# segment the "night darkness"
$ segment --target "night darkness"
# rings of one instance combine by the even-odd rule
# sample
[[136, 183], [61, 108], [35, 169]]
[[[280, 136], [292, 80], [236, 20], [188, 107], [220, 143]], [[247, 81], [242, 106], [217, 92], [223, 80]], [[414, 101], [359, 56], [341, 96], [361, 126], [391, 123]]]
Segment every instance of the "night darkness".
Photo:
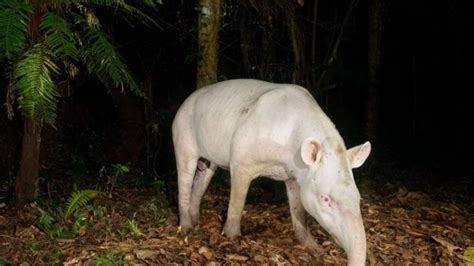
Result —
[[[203, 224], [201, 235], [195, 233], [187, 246], [174, 240], [178, 219], [178, 191], [175, 157], [171, 137], [171, 123], [180, 105], [196, 89], [199, 54], [198, 27], [199, 1], [164, 0], [144, 11], [157, 25], [146, 25], [117, 11], [98, 5], [92, 8], [109, 40], [123, 58], [147, 99], [139, 97], [125, 87], [105, 86], [97, 76], [87, 73], [91, 66], [77, 64], [79, 70], [74, 78], [58, 75], [55, 80], [59, 94], [54, 127], [46, 123], [42, 126], [38, 168], [38, 189], [33, 200], [39, 205], [18, 204], [18, 182], [27, 121], [18, 103], [23, 97], [9, 90], [12, 65], [17, 62], [5, 56], [0, 57], [0, 100], [0, 247], [11, 242], [5, 235], [21, 240], [17, 226], [41, 231], [45, 250], [56, 248], [62, 252], [61, 262], [77, 258], [81, 250], [69, 253], [49, 239], [66, 237], [98, 245], [92, 240], [96, 230], [97, 239], [145, 241], [155, 237], [181, 253], [166, 250], [152, 260], [135, 254], [130, 263], [202, 263], [210, 261], [258, 264], [272, 262], [270, 249], [254, 238], [271, 238], [270, 246], [288, 245], [283, 263], [300, 264], [299, 256], [316, 263], [346, 263], [344, 251], [332, 242], [319, 250], [320, 260], [312, 252], [300, 253], [281, 238], [294, 238], [283, 185], [268, 181], [256, 181], [247, 198], [249, 216], [261, 217], [259, 203], [274, 211], [270, 219], [242, 223], [243, 236], [235, 249], [227, 250], [225, 237], [211, 230], [224, 226], [230, 183], [227, 172], [221, 171], [211, 184], [204, 208], [212, 219]], [[459, 259], [462, 254], [474, 261], [474, 171], [472, 109], [473, 16], [468, 1], [373, 0], [381, 4], [380, 60], [378, 68], [378, 103], [375, 145], [366, 164], [353, 172], [363, 199], [362, 208], [370, 253], [367, 259], [370, 265], [409, 262], [427, 264], [468, 262]], [[280, 83], [297, 83], [310, 91], [336, 126], [349, 148], [370, 139], [366, 132], [369, 91], [369, 46], [370, 0], [281, 0], [221, 0], [221, 11], [218, 44], [217, 81], [239, 78], [259, 79]], [[83, 224], [84, 231], [65, 230], [52, 237], [53, 228], [71, 226], [73, 217], [57, 218], [49, 228], [39, 223], [46, 211], [56, 218], [54, 209], [65, 204], [71, 193], [83, 189], [102, 191], [94, 203], [112, 210], [104, 224], [112, 224], [113, 229], [97, 226], [103, 219], [84, 214], [89, 224]], [[52, 262], [52, 256], [28, 251], [22, 256], [20, 250], [29, 250], [22, 240], [0, 254], [0, 263]], [[350, 2], [355, 4], [343, 32], [334, 62], [327, 64]], [[166, 225], [166, 229], [135, 235], [132, 229], [120, 231], [122, 225], [137, 220], [142, 231]], [[152, 219], [142, 206], [150, 198], [156, 200]], [[318, 12], [314, 52], [312, 44], [315, 2]], [[114, 213], [117, 202], [126, 202], [129, 209]], [[295, 59], [294, 43], [300, 44], [301, 58]], [[251, 251], [244, 245], [245, 241], [260, 243]], [[278, 241], [272, 238], [279, 225], [283, 233]], [[248, 259], [229, 257], [227, 253], [240, 254]], [[325, 242], [324, 234], [316, 237], [318, 243]], [[264, 223], [273, 224], [273, 230], [265, 230]], [[413, 255], [405, 256], [404, 250], [414, 250]], [[457, 247], [453, 253], [446, 241]], [[315, 222], [311, 229], [319, 231], [320, 227]], [[112, 230], [115, 234], [109, 237], [105, 230]], [[384, 242], [394, 244], [385, 250]], [[67, 61], [61, 61], [61, 67], [67, 66]], [[339, 250], [329, 257], [330, 250]], [[291, 82], [296, 75], [298, 82]], [[211, 249], [202, 251], [201, 246]]]

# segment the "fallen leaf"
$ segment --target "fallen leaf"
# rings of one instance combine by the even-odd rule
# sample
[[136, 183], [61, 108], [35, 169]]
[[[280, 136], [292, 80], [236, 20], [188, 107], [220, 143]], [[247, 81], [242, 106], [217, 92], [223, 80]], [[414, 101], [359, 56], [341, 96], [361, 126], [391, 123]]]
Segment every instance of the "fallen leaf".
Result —
[[432, 236], [433, 241], [434, 240], [446, 248], [450, 254], [454, 252], [456, 250], [460, 250], [461, 248], [457, 246], [454, 245], [447, 240], [439, 236]]
[[225, 255], [227, 259], [231, 260], [242, 261], [247, 261], [249, 258], [245, 256], [236, 254], [227, 254]]
[[209, 244], [212, 246], [216, 245], [218, 241], [220, 236], [218, 234], [214, 233], [213, 235], [212, 233], [209, 239]]
[[152, 259], [156, 257], [156, 256], [160, 254], [159, 251], [151, 250], [135, 250], [134, 253], [137, 259], [145, 260], [146, 259]]
[[211, 260], [212, 256], [213, 256], [212, 252], [210, 252], [208, 248], [204, 246], [203, 246], [199, 248], [198, 253], [204, 256], [207, 260]]
[[254, 261], [260, 264], [265, 262], [267, 259], [267, 258], [261, 255], [257, 255], [254, 257]]

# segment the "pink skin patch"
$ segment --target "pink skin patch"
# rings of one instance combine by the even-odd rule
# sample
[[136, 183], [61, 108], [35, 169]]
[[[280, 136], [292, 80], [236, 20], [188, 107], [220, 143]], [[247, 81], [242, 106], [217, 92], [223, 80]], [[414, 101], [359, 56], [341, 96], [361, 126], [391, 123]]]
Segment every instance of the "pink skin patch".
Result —
[[336, 206], [336, 204], [330, 197], [322, 195], [321, 198], [324, 202], [326, 202], [329, 207], [331, 208], [335, 208]]

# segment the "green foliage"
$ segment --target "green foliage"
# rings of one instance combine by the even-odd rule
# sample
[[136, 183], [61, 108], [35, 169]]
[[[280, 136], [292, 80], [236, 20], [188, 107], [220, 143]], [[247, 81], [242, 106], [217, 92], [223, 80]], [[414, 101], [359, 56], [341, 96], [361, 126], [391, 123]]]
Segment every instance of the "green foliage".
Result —
[[164, 223], [166, 220], [167, 215], [165, 210], [170, 204], [168, 200], [159, 198], [155, 198], [144, 204], [139, 207], [139, 211], [143, 213], [146, 213], [147, 215], [152, 214], [152, 226], [157, 226]]
[[47, 212], [40, 208], [39, 210], [41, 214], [40, 220], [39, 220], [37, 224], [39, 228], [40, 229], [46, 232], [50, 231], [52, 228], [55, 221], [54, 217], [53, 217]]
[[95, 257], [94, 259], [97, 266], [111, 266], [115, 265], [114, 261], [111, 259], [107, 257]]
[[[99, 21], [93, 11], [93, 7], [102, 7], [108, 9], [112, 9], [123, 17], [128, 23], [128, 18], [132, 18], [148, 25], [157, 25], [150, 17], [135, 7], [122, 0], [69, 0], [33, 1], [3, 0], [0, 3], [0, 59], [7, 59], [6, 66], [12, 66], [2, 70], [12, 79], [9, 84], [14, 84], [20, 109], [24, 115], [34, 118], [43, 119], [49, 124], [54, 125], [56, 113], [56, 105], [60, 95], [56, 87], [57, 82], [64, 78], [61, 74], [67, 74], [73, 78], [77, 73], [75, 64], [81, 63], [105, 85], [109, 87], [118, 86], [127, 87], [137, 94], [141, 95], [139, 85], [106, 35], [101, 29]], [[141, 7], [155, 8], [157, 4], [151, 0], [140, 2]], [[65, 69], [58, 68], [61, 62]]]
[[46, 38], [45, 42], [45, 46], [48, 51], [56, 58], [69, 58], [78, 61], [79, 57], [79, 52], [73, 32], [69, 24], [64, 18], [53, 12], [48, 12], [43, 18], [39, 28]]
[[24, 47], [26, 42], [26, 35], [28, 28], [29, 20], [29, 16], [32, 10], [30, 6], [23, 1], [9, 0], [2, 0], [0, 3], [0, 59], [16, 57]]
[[124, 261], [123, 259], [125, 255], [123, 251], [111, 251], [106, 254], [101, 256], [96, 256], [93, 258], [97, 266], [105, 266], [114, 265], [112, 266], [120, 265], [124, 265]]
[[127, 229], [130, 233], [133, 238], [137, 238], [144, 235], [143, 234], [140, 230], [139, 230], [137, 222], [133, 219], [127, 222], [127, 226], [126, 227]]
[[129, 172], [130, 171], [128, 166], [121, 164], [112, 164], [111, 168], [112, 172], [112, 175], [115, 177], [123, 176], [124, 174]]
[[58, 91], [56, 90], [52, 79], [53, 75], [59, 72], [58, 68], [49, 56], [49, 53], [44, 46], [40, 44], [36, 44], [33, 48], [29, 49], [24, 56], [17, 64], [15, 70], [15, 77], [17, 81], [16, 87], [19, 95], [21, 95], [20, 103], [20, 107], [25, 113], [31, 117], [41, 114], [48, 123], [53, 124], [56, 116], [56, 106], [59, 95]]
[[129, 236], [135, 239], [145, 235], [140, 231], [139, 227], [138, 229], [138, 224], [133, 218], [132, 220], [128, 220], [127, 222], [118, 232], [121, 240], [124, 240]]
[[61, 260], [64, 256], [64, 255], [61, 249], [57, 248], [55, 248], [50, 256], [49, 262], [57, 263], [61, 262]]
[[93, 216], [97, 218], [98, 219], [100, 219], [105, 216], [106, 212], [107, 212], [107, 208], [104, 206], [86, 206], [86, 210], [87, 212], [91, 212]]
[[[87, 206], [83, 212], [78, 211], [81, 207], [85, 206], [88, 202], [98, 194], [98, 191], [92, 190], [80, 190], [78, 191], [74, 191], [68, 199], [64, 208], [64, 210], [58, 206], [47, 205], [47, 208], [38, 208], [41, 214], [40, 218], [36, 225], [41, 230], [48, 234], [49, 238], [64, 237], [70, 237], [78, 234], [81, 228], [88, 226], [88, 221], [87, 216], [91, 211], [94, 218], [100, 218], [104, 216], [105, 211], [105, 207], [97, 206], [98, 207]], [[44, 209], [50, 209], [47, 211]]]
[[474, 248], [469, 248], [465, 250], [464, 251], [463, 255], [469, 258], [469, 259], [474, 260]]
[[86, 65], [89, 71], [95, 74], [101, 82], [109, 87], [114, 86], [118, 86], [122, 87], [126, 84], [134, 93], [141, 95], [139, 88], [130, 71], [121, 58], [105, 34], [101, 31], [93, 27], [85, 26], [83, 30], [84, 34], [84, 38], [83, 61]]
[[99, 191], [93, 190], [82, 190], [78, 191], [74, 191], [67, 201], [67, 203], [64, 214], [64, 218], [66, 219], [72, 214], [78, 210], [79, 208], [84, 206], [93, 198], [97, 196], [98, 192]]

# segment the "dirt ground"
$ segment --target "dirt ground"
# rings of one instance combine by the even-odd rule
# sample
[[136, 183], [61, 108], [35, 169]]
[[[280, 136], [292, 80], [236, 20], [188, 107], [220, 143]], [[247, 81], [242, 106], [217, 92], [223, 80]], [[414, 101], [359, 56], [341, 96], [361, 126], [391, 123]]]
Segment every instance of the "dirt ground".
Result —
[[[105, 206], [105, 213], [100, 219], [91, 212], [85, 217], [90, 225], [81, 228], [74, 238], [51, 238], [38, 227], [39, 209], [38, 204], [31, 204], [19, 212], [4, 204], [0, 205], [0, 263], [17, 265], [26, 262], [33, 265], [43, 264], [86, 265], [159, 265], [172, 263], [185, 264], [206, 264], [213, 262], [220, 264], [239, 264], [262, 265], [319, 264], [343, 265], [347, 263], [344, 253], [315, 221], [311, 219], [311, 229], [320, 246], [316, 249], [306, 249], [297, 243], [292, 228], [287, 202], [247, 204], [242, 220], [242, 237], [231, 241], [221, 234], [228, 201], [227, 191], [206, 193], [202, 206], [201, 226], [185, 237], [179, 234], [176, 207], [157, 208], [157, 201], [152, 191], [134, 190], [116, 190], [109, 196], [103, 193], [89, 203], [94, 206]], [[387, 184], [383, 189], [366, 191], [361, 190], [362, 198], [361, 204], [368, 244], [367, 261], [369, 265], [407, 265], [412, 263], [426, 265], [440, 264], [445, 265], [474, 264], [474, 214], [460, 204], [450, 202], [448, 197], [432, 195], [398, 185]], [[134, 234], [122, 230], [132, 218], [136, 223], [138, 233]]]

